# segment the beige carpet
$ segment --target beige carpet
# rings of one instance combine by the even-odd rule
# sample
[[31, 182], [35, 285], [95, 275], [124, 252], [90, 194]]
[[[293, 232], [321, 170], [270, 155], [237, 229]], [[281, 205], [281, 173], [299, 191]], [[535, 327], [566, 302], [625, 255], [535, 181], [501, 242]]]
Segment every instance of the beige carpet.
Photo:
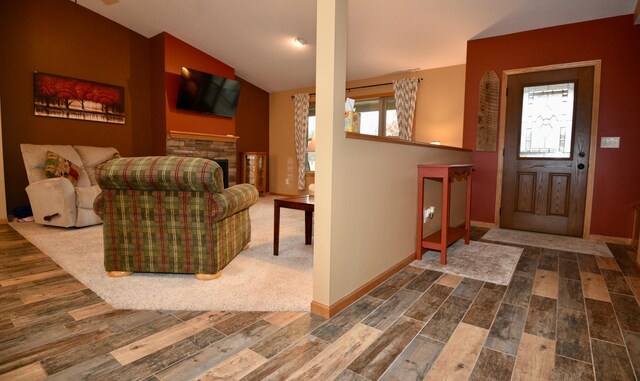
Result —
[[11, 226], [75, 277], [116, 308], [131, 309], [194, 310], [299, 311], [309, 311], [312, 295], [312, 246], [304, 244], [304, 212], [281, 208], [280, 248], [278, 257], [273, 256], [273, 197], [262, 197], [250, 210], [252, 225], [252, 241], [248, 250], [244, 251], [222, 270], [222, 277], [212, 281], [198, 281], [191, 275], [146, 274], [140, 273], [124, 278], [115, 279], [107, 277], [103, 264], [102, 225], [73, 230], [42, 226], [34, 223], [12, 223]]
[[489, 282], [504, 285], [509, 283], [523, 249], [512, 247], [474, 241], [470, 241], [469, 245], [465, 245], [462, 239], [449, 246], [447, 252], [447, 265], [440, 265], [440, 251], [429, 251], [423, 254], [422, 260], [416, 260], [411, 264], [414, 266]]
[[490, 229], [482, 238], [487, 240], [504, 242], [522, 245], [540, 247], [565, 251], [596, 255], [608, 257], [613, 257], [605, 242], [591, 241], [575, 237], [571, 237], [506, 229]]

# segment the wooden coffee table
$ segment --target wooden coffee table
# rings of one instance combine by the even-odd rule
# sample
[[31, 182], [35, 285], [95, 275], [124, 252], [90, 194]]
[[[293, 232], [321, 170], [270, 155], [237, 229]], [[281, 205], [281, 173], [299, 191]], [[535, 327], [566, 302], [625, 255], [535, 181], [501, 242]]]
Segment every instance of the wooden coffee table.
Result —
[[274, 201], [274, 255], [277, 256], [279, 248], [279, 236], [280, 214], [280, 208], [286, 208], [306, 211], [305, 212], [305, 245], [310, 245], [312, 240], [312, 224], [314, 208], [314, 196], [299, 196], [276, 199]]

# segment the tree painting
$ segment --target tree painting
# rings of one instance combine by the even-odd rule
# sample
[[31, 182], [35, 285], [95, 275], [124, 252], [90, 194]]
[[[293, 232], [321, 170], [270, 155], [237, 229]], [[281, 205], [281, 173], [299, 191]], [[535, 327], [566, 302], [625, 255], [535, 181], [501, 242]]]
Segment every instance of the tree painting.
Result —
[[124, 124], [124, 88], [100, 83], [41, 73], [34, 71], [34, 103], [35, 115], [63, 118], [95, 121], [111, 123]]

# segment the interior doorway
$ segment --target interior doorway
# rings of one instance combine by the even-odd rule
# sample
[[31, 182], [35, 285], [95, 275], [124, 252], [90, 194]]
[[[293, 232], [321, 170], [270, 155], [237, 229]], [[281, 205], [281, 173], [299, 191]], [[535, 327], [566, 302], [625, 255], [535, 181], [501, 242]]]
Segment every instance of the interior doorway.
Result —
[[600, 68], [600, 61], [503, 71], [500, 123], [498, 177], [496, 207], [496, 225], [505, 228], [574, 236], [588, 238], [590, 226], [596, 141]]

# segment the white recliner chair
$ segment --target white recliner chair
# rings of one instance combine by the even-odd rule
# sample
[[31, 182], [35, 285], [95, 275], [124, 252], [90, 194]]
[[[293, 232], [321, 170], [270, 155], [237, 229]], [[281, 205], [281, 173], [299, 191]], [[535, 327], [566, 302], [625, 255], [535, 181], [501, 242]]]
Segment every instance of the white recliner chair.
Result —
[[[103, 220], [93, 212], [93, 203], [96, 197], [101, 191], [95, 180], [94, 170], [97, 165], [118, 155], [118, 151], [112, 147], [102, 147], [59, 145], [43, 145], [21, 144], [21, 149], [29, 183], [26, 189], [36, 223], [61, 227], [79, 227], [100, 224]], [[62, 177], [48, 178], [45, 173], [45, 165], [47, 151], [53, 152], [70, 161], [82, 169], [75, 187], [67, 178]]]

